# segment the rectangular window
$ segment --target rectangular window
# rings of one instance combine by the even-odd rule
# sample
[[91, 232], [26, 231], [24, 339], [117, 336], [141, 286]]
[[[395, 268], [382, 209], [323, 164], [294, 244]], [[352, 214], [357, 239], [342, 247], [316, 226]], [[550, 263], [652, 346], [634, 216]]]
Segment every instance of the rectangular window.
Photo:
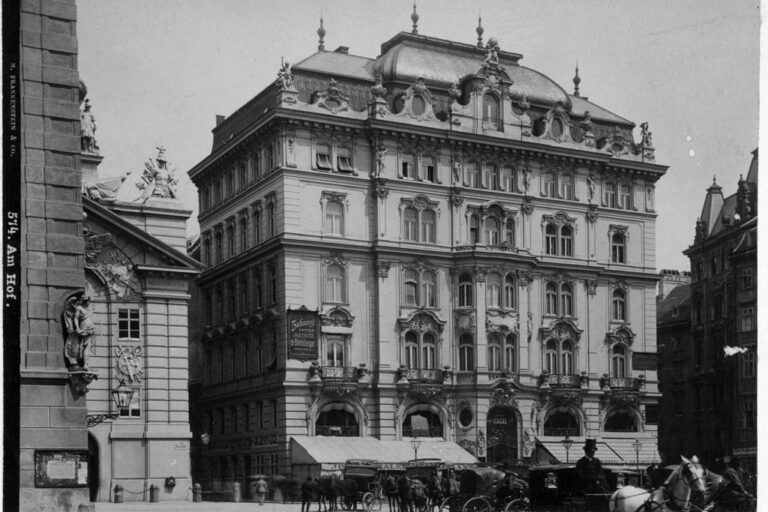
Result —
[[741, 284], [743, 289], [751, 289], [754, 285], [754, 272], [753, 268], [746, 268], [741, 270]]
[[329, 170], [333, 169], [331, 158], [330, 146], [318, 144], [316, 147], [316, 166], [318, 169]]
[[749, 399], [744, 401], [744, 413], [745, 415], [744, 420], [744, 424], [745, 428], [750, 429], [754, 429], [756, 424], [755, 419], [755, 404], [754, 400]]
[[412, 179], [415, 178], [414, 159], [412, 155], [405, 154], [401, 156], [401, 174], [402, 178]]
[[345, 345], [343, 336], [329, 336], [327, 339], [327, 352], [326, 365], [334, 367], [344, 367], [344, 347]]
[[502, 190], [509, 192], [514, 192], [514, 171], [510, 168], [505, 167], [502, 171]]
[[350, 173], [354, 172], [354, 167], [352, 163], [351, 155], [349, 150], [345, 148], [339, 148], [337, 151], [337, 168], [339, 172], [345, 172]]
[[646, 421], [646, 425], [658, 425], [660, 413], [659, 412], [659, 404], [647, 404], [645, 410], [646, 408], [646, 415], [645, 413]]
[[434, 161], [431, 157], [422, 157], [422, 162], [424, 170], [424, 179], [428, 181], [433, 183], [437, 181], [436, 174], [436, 169]]
[[278, 409], [277, 400], [272, 400], [272, 428], [276, 428], [278, 424]]
[[741, 309], [741, 331], [752, 331], [756, 329], [755, 320], [755, 311], [754, 307], [745, 307]]
[[477, 169], [474, 164], [467, 164], [467, 186], [471, 188], [479, 188], [479, 173]]
[[134, 393], [132, 397], [129, 405], [128, 410], [120, 410], [119, 413], [120, 417], [132, 417], [136, 418], [141, 417], [140, 398], [140, 388], [133, 388]]
[[632, 208], [631, 194], [631, 190], [630, 186], [626, 185], [621, 185], [620, 190], [620, 203], [621, 208], [628, 210]]
[[743, 354], [743, 378], [752, 378], [756, 376], [755, 369], [755, 353], [751, 349]]
[[279, 470], [279, 455], [277, 454], [270, 454], [270, 474], [273, 475], [277, 475]]
[[121, 339], [139, 339], [140, 335], [140, 322], [139, 309], [118, 309], [118, 337]]

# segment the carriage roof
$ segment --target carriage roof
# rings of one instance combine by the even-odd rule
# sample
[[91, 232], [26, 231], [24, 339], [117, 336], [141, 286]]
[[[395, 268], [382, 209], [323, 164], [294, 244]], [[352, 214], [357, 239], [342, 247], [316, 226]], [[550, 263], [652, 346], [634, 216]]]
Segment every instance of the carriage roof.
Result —
[[504, 472], [490, 467], [477, 467], [473, 468], [468, 468], [464, 470], [461, 476], [460, 485], [462, 493], [478, 495], [487, 495], [493, 493], [506, 476]]

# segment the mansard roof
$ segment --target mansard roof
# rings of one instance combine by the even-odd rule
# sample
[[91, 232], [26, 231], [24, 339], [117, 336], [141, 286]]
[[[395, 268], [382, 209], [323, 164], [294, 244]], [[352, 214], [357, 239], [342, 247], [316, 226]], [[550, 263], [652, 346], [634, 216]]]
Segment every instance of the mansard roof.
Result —
[[690, 313], [690, 306], [691, 288], [689, 284], [676, 286], [658, 305], [657, 310], [658, 324], [673, 322], [688, 320]]

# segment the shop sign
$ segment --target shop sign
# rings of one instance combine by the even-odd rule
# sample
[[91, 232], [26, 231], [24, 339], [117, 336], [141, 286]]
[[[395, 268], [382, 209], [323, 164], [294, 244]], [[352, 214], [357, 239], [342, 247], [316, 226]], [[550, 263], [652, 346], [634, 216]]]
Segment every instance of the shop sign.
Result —
[[657, 353], [645, 352], [633, 352], [632, 363], [634, 371], [635, 370], [653, 371], [657, 370], [658, 358]]
[[312, 311], [303, 306], [295, 310], [287, 309], [287, 316], [288, 348], [288, 358], [303, 361], [309, 361], [316, 360], [318, 356], [318, 335], [319, 319], [317, 311]]

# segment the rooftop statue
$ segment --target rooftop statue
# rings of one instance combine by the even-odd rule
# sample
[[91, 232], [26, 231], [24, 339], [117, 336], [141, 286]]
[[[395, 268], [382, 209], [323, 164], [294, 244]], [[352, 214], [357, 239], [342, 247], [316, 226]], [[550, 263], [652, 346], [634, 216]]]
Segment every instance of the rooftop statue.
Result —
[[106, 178], [101, 180], [83, 184], [83, 189], [90, 199], [101, 202], [112, 202], [116, 200], [117, 193], [124, 182], [131, 173], [129, 172], [122, 176]]
[[278, 77], [276, 83], [284, 89], [288, 89], [293, 87], [294, 83], [294, 78], [291, 71], [291, 67], [289, 62], [284, 61], [278, 73]]
[[81, 290], [66, 301], [62, 317], [65, 338], [64, 353], [68, 368], [72, 370], [89, 370], [89, 359], [92, 352], [92, 342], [95, 335], [95, 330], [92, 320], [90, 308], [91, 299]]
[[167, 167], [167, 160], [165, 154], [165, 148], [161, 145], [158, 149], [158, 155], [156, 159], [156, 163], [150, 158], [145, 164], [145, 169], [142, 176], [143, 182], [135, 185], [144, 192], [136, 201], [144, 202], [151, 197], [166, 198], [175, 199], [177, 181], [174, 176], [176, 170], [169, 170]]
[[84, 152], [94, 154], [99, 154], [99, 148], [95, 139], [95, 133], [96, 129], [95, 118], [91, 110], [90, 100], [86, 99], [81, 105], [80, 119], [81, 151]]
[[490, 37], [486, 45], [486, 55], [483, 64], [488, 67], [499, 68], [499, 55], [500, 47], [496, 38]]

